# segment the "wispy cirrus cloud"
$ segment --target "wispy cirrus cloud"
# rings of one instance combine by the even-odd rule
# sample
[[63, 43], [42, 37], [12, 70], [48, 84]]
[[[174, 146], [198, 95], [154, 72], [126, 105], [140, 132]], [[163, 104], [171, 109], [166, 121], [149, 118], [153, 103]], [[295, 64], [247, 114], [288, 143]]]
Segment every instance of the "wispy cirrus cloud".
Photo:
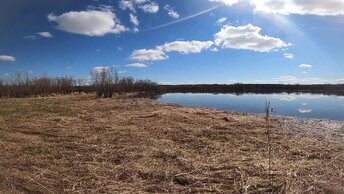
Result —
[[175, 24], [183, 22], [191, 19], [204, 14], [207, 13], [208, 13], [220, 7], [221, 6], [217, 6], [213, 7], [209, 9], [204, 10], [191, 15], [185, 17], [177, 20], [174, 20], [174, 21], [159, 25], [155, 26], [142, 30], [143, 31], [148, 31], [155, 30], [165, 27]]

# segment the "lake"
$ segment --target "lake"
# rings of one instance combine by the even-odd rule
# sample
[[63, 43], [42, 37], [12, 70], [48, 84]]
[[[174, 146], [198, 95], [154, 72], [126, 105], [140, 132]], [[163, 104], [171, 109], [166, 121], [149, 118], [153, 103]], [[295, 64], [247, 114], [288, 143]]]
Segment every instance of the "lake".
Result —
[[302, 118], [312, 118], [338, 120], [344, 120], [344, 96], [332, 96], [309, 94], [245, 94], [241, 95], [229, 94], [225, 94], [191, 93], [184, 94], [182, 93], [171, 93], [162, 95], [158, 100], [159, 102], [172, 103], [182, 105], [198, 107], [204, 107], [230, 111], [234, 111], [250, 113], [263, 113], [265, 101], [266, 98], [271, 101], [272, 107], [276, 115], [290, 116]]

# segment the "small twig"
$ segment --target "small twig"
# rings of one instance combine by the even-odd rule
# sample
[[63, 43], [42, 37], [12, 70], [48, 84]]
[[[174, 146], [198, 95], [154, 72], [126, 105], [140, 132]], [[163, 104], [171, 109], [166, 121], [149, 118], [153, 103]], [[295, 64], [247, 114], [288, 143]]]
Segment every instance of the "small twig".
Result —
[[55, 192], [52, 190], [51, 190], [45, 186], [35, 180], [30, 177], [27, 178], [31, 179], [31, 181], [35, 183], [43, 188], [44, 188], [51, 193], [57, 193]]
[[34, 177], [33, 178], [29, 177], [32, 179], [28, 181], [24, 184], [30, 183], [30, 182], [35, 180], [37, 178], [42, 175], [47, 171], [49, 170], [47, 169], [44, 170], [40, 173]]
[[174, 175], [174, 177], [176, 177], [186, 175], [191, 174], [195, 172], [200, 168], [198, 167], [194, 170], [189, 172], [181, 173]]

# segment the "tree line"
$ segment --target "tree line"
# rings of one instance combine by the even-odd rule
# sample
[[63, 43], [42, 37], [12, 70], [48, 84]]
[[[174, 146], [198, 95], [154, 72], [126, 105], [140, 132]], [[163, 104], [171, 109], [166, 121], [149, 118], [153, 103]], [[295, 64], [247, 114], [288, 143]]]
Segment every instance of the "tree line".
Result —
[[258, 93], [262, 94], [281, 93], [309, 93], [318, 94], [335, 95], [339, 95], [344, 96], [344, 84], [314, 84], [310, 85], [290, 84], [242, 84], [238, 83], [236, 84], [228, 84], [230, 85], [222, 84], [208, 84], [186, 85], [160, 85], [159, 90], [163, 93], [234, 93], [240, 95], [246, 93]]
[[97, 97], [111, 98], [116, 93], [122, 94], [124, 93], [135, 92], [140, 93], [140, 96], [149, 96], [159, 94], [159, 89], [158, 84], [150, 80], [135, 79], [131, 77], [120, 77], [117, 71], [112, 68], [102, 68], [104, 69], [92, 70], [90, 73], [90, 79], [75, 79], [69, 76], [61, 77], [52, 77], [44, 75], [37, 77], [30, 76], [29, 74], [25, 74], [17, 73], [12, 79], [4, 80], [0, 80], [0, 97], [12, 97], [16, 98], [36, 96], [44, 96], [54, 94], [90, 93], [96, 93]]

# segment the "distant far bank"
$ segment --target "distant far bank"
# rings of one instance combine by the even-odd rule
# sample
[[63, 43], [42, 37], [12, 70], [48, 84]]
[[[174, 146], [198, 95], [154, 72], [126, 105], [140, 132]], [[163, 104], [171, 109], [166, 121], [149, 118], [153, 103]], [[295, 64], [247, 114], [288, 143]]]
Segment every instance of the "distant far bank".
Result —
[[283, 84], [193, 84], [182, 84], [180, 85], [159, 85], [159, 89], [161, 93], [234, 93], [238, 94], [249, 93], [259, 93], [263, 94], [274, 93], [310, 93], [314, 94], [337, 95], [344, 96], [344, 84], [323, 84], [303, 85], [295, 84], [291, 85]]

